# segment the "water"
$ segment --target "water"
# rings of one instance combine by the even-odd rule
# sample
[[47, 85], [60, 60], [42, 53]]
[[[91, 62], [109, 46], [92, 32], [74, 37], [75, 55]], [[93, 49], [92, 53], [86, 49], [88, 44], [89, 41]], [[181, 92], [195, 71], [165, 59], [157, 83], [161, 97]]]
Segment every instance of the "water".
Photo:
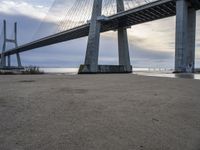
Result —
[[40, 68], [40, 70], [46, 72], [44, 73], [53, 74], [63, 74], [74, 75], [78, 73], [78, 68]]
[[193, 79], [200, 80], [200, 74], [176, 74], [165, 72], [133, 72], [133, 74], [135, 74], [145, 76], [160, 77], [176, 78], [180, 78]]
[[[163, 77], [174, 78], [180, 78], [195, 79], [200, 80], [200, 74], [172, 74], [173, 70], [169, 69], [152, 68], [134, 68], [133, 70], [133, 74], [145, 76]], [[44, 73], [53, 74], [59, 74], [72, 75], [76, 75], [78, 71], [78, 68], [40, 68], [40, 70], [46, 72]]]

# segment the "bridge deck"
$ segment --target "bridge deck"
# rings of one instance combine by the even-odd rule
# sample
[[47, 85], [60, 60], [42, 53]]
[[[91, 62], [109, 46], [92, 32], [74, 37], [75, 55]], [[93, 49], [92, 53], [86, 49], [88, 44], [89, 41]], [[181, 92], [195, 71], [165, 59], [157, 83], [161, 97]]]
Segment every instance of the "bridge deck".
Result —
[[[115, 30], [119, 27], [126, 27], [147, 22], [164, 18], [176, 15], [176, 4], [175, 0], [159, 0], [161, 1], [156, 1], [148, 4], [119, 13], [112, 16], [109, 16], [106, 20], [102, 20], [101, 32], [107, 32], [105, 31]], [[24, 45], [20, 46], [17, 48], [9, 50], [5, 52], [5, 56], [14, 54], [30, 50], [41, 47], [58, 43], [75, 39], [80, 38], [86, 36], [88, 36], [89, 32], [89, 24], [85, 24], [85, 25], [80, 26], [60, 33], [43, 38]], [[196, 8], [200, 8], [199, 1], [198, 5], [196, 3], [195, 6], [199, 6]], [[194, 2], [199, 0], [193, 0]], [[0, 56], [1, 58], [1, 53]]]

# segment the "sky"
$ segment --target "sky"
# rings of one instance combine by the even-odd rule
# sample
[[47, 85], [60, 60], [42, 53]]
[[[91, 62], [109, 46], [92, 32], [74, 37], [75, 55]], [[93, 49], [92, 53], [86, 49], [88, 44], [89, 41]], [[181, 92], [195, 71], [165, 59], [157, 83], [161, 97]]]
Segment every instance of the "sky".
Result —
[[[64, 0], [56, 0], [56, 7], [52, 7], [52, 4], [55, 4], [55, 0], [0, 0], [0, 35], [3, 27], [2, 21], [6, 18], [8, 25], [8, 29], [9, 35], [12, 35], [13, 27], [13, 23], [18, 21], [18, 45], [24, 44], [40, 37], [56, 33], [54, 24], [58, 22], [60, 18], [64, 17], [73, 4], [73, 0], [68, 1]], [[131, 62], [134, 67], [149, 67], [170, 68], [174, 68], [175, 42], [175, 17], [171, 17], [163, 19], [133, 26], [128, 30], [129, 45]], [[84, 63], [87, 41], [87, 37], [77, 39], [45, 47], [32, 50], [21, 54], [22, 64], [27, 66], [32, 65], [47, 67], [78, 67], [79, 65]], [[112, 31], [101, 34], [99, 64], [118, 64], [117, 32], [116, 31]], [[196, 47], [196, 67], [200, 67], [200, 13], [198, 10], [197, 15]], [[15, 56], [12, 56], [13, 62], [17, 62]], [[8, 49], [12, 47], [14, 45], [8, 45]]]

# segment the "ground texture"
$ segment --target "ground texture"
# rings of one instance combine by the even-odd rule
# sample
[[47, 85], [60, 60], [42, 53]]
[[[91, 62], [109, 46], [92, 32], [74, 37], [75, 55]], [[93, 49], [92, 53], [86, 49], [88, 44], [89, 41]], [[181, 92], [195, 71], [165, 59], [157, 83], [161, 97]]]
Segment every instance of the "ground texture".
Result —
[[51, 75], [25, 76], [0, 76], [0, 150], [200, 150], [200, 80], [146, 77], [135, 75], [110, 75]]

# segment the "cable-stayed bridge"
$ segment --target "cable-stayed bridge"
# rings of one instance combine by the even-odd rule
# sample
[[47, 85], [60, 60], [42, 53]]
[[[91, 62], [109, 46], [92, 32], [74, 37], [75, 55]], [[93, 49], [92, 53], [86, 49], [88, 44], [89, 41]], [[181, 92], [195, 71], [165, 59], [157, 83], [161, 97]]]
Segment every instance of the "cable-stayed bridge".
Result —
[[[132, 68], [130, 61], [127, 32], [127, 28], [131, 26], [176, 15], [176, 26], [175, 69], [176, 72], [194, 72], [195, 46], [196, 16], [196, 10], [200, 9], [200, 0], [76, 0], [73, 6], [68, 11], [66, 16], [59, 23], [59, 28], [61, 32], [48, 36], [20, 46], [17, 46], [17, 36], [15, 35], [15, 40], [7, 39], [5, 33], [4, 44], [7, 42], [12, 42], [16, 43], [16, 48], [5, 50], [5, 46], [3, 47], [3, 51], [0, 55], [1, 59], [1, 67], [4, 68], [10, 67], [10, 56], [16, 54], [17, 54], [18, 66], [21, 67], [21, 62], [19, 53], [37, 48], [46, 46], [83, 37], [88, 35], [88, 43], [84, 65], [80, 65], [79, 73], [87, 73], [110, 72], [131, 72]], [[105, 65], [98, 65], [99, 44], [100, 34], [102, 32], [110, 31], [111, 30], [116, 30], [118, 34], [119, 65], [115, 66]]]

